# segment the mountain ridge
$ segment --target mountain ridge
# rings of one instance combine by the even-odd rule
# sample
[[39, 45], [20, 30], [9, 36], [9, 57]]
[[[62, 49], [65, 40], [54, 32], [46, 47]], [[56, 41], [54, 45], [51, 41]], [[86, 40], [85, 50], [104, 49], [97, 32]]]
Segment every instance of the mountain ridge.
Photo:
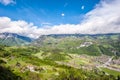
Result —
[[101, 53], [103, 54], [110, 55], [114, 55], [113, 52], [114, 51], [116, 51], [118, 55], [120, 55], [119, 51], [120, 52], [119, 46], [120, 48], [120, 33], [112, 34], [114, 33], [111, 33], [107, 34], [97, 34], [93, 35], [77, 34], [60, 34], [44, 35], [41, 36], [30, 44], [33, 46], [37, 46], [39, 47], [53, 49], [53, 50], [56, 49], [60, 49], [64, 52], [74, 53], [81, 54], [96, 55], [101, 55]]
[[28, 44], [33, 41], [33, 39], [25, 36], [20, 35], [15, 33], [10, 33], [6, 32], [4, 33], [0, 33], [0, 43], [4, 45], [12, 46], [16, 46], [17, 45], [18, 46]]

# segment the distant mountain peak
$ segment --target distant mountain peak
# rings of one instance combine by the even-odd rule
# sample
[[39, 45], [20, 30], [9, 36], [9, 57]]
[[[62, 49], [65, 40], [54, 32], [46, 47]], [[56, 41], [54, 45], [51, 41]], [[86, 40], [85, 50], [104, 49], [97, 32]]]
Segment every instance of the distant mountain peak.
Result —
[[31, 42], [32, 42], [33, 39], [32, 39], [28, 37], [24, 36], [14, 33], [13, 33], [3, 32], [5, 33], [0, 33], [0, 44], [11, 45], [9, 46], [14, 45], [22, 45], [27, 44]]

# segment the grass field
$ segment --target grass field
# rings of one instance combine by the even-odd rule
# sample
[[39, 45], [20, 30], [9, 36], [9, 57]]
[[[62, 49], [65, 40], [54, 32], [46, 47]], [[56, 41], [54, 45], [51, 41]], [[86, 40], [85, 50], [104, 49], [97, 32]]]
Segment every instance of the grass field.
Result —
[[120, 77], [120, 72], [106, 68], [101, 68], [103, 71], [110, 75], [113, 75], [117, 77], [119, 75]]

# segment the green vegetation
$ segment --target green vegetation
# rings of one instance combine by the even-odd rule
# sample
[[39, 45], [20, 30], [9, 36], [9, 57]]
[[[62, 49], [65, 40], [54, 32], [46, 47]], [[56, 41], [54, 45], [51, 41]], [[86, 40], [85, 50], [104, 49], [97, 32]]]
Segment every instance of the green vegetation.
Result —
[[106, 68], [101, 68], [103, 71], [110, 75], [113, 75], [117, 77], [118, 76], [120, 76], [120, 72], [118, 71], [113, 70]]
[[99, 49], [100, 48], [95, 45], [91, 45], [87, 47], [82, 47], [78, 49], [74, 49], [70, 50], [71, 52], [71, 53], [84, 54], [90, 55], [93, 56], [97, 56], [101, 55], [101, 54]]
[[0, 36], [3, 36], [1, 37], [0, 38], [0, 44], [1, 44], [9, 46], [22, 46], [26, 44], [28, 44], [33, 40], [31, 38], [23, 36], [13, 33], [9, 33], [5, 32], [6, 33], [0, 33]]
[[31, 44], [33, 46], [37, 46], [41, 48], [42, 50], [42, 47], [44, 51], [56, 50], [58, 52], [56, 53], [61, 52], [67, 53], [80, 54], [85, 54], [93, 56], [100, 56], [102, 54], [110, 56], [116, 55], [112, 52], [115, 51], [117, 56], [120, 56], [120, 50], [119, 46], [120, 48], [119, 34], [103, 35], [105, 34], [101, 35], [96, 35], [92, 36], [88, 35], [88, 36], [86, 35], [82, 36], [75, 34], [77, 35], [67, 35], [69, 36], [61, 35], [54, 35], [42, 36]]
[[23, 79], [19, 76], [18, 76], [12, 72], [9, 68], [6, 68], [2, 66], [0, 66], [0, 80], [19, 80]]
[[[68, 61], [72, 59], [73, 57], [70, 55], [60, 52], [58, 53], [56, 52], [60, 50], [54, 50], [47, 52], [42, 51], [40, 48], [30, 47], [14, 47], [0, 46], [0, 80], [97, 80], [113, 80], [116, 78], [113, 76], [105, 75], [105, 74], [99, 71], [97, 72], [93, 70], [89, 70], [79, 69], [65, 65], [56, 63], [56, 61], [63, 61], [68, 60]], [[38, 58], [41, 56], [43, 58]], [[39, 56], [35, 56], [38, 55], [39, 53]]]
[[[7, 46], [8, 42], [6, 45], [0, 45], [0, 80], [119, 80], [120, 73], [116, 71], [110, 70], [106, 68], [100, 68], [103, 70], [99, 70], [96, 66], [102, 65], [106, 63], [112, 56], [116, 56], [112, 59], [116, 61], [116, 65], [114, 61], [113, 66], [114, 67], [119, 67], [119, 60], [119, 54], [120, 56], [119, 50], [120, 52], [119, 46], [120, 48], [119, 36], [113, 36], [115, 35], [109, 36], [110, 35], [106, 36], [107, 35], [101, 36], [78, 36], [80, 35], [72, 36], [54, 36], [48, 35], [50, 36], [43, 36], [38, 39], [30, 45], [24, 46]], [[105, 74], [108, 73], [109, 75]]]

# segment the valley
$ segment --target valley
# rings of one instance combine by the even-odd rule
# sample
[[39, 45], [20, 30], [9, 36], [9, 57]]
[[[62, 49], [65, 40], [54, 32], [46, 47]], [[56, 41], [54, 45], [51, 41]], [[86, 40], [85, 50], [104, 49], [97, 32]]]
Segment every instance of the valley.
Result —
[[120, 80], [120, 0], [0, 0], [0, 80]]
[[[120, 78], [120, 34], [106, 34], [96, 35], [70, 34], [66, 35], [62, 34], [60, 35], [43, 35], [36, 39], [35, 39], [27, 44], [25, 43], [21, 45], [16, 44], [12, 45], [6, 43], [11, 43], [11, 38], [13, 38], [13, 43], [14, 41], [15, 36], [10, 36], [7, 41], [1, 42], [0, 49], [0, 80], [119, 80]], [[19, 40], [16, 41], [19, 43]], [[22, 38], [17, 38], [20, 39]], [[26, 41], [28, 40], [23, 40]]]

